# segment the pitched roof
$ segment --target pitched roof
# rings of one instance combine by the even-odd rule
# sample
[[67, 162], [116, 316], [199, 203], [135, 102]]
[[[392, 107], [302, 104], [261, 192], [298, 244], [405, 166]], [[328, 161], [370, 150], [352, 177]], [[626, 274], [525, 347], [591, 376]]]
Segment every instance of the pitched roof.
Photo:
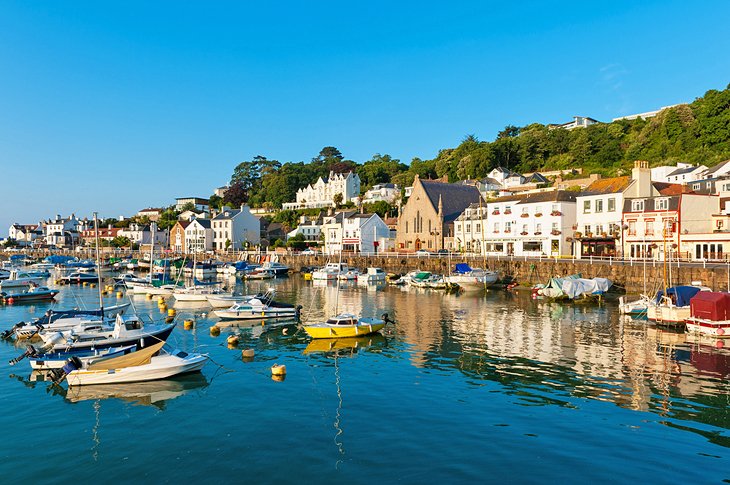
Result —
[[241, 211], [240, 209], [225, 209], [220, 213], [213, 218], [213, 220], [220, 220], [231, 219], [238, 215]]
[[577, 194], [576, 192], [563, 190], [559, 190], [555, 191], [548, 191], [529, 194], [516, 204], [523, 204], [545, 202], [575, 202]]
[[674, 176], [683, 174], [690, 173], [698, 169], [700, 167], [693, 166], [689, 166], [691, 167], [687, 167], [679, 168], [668, 174], [667, 176]]
[[682, 194], [685, 191], [682, 184], [678, 184], [659, 182], [652, 182], [652, 184], [657, 191], [662, 195], [666, 196]]
[[451, 222], [459, 216], [464, 209], [474, 202], [478, 202], [481, 196], [477, 188], [469, 185], [464, 185], [457, 183], [453, 184], [423, 180], [420, 180], [425, 192], [434, 208], [438, 211], [439, 203], [439, 198], [443, 206], [443, 212], [444, 222]]
[[714, 174], [722, 169], [727, 165], [730, 164], [730, 160], [726, 160], [717, 164], [716, 165], [711, 167], [704, 173], [707, 178], [711, 178]]
[[179, 224], [184, 230], [190, 223], [190, 221], [180, 220], [179, 219], [176, 223], [176, 225]]
[[526, 179], [526, 183], [547, 183], [549, 182], [547, 178], [541, 174], [537, 172], [536, 172], [527, 177]]
[[490, 184], [493, 185], [501, 186], [501, 183], [495, 179], [491, 177], [485, 177], [478, 181], [484, 185]]
[[198, 222], [203, 228], [210, 229], [211, 227], [211, 221], [208, 219], [193, 219], [195, 220], [189, 222], [192, 224], [194, 222]]
[[596, 180], [587, 187], [583, 195], [606, 194], [623, 192], [628, 187], [631, 182], [631, 177], [627, 176], [620, 176], [622, 177], [617, 177], [601, 179]]

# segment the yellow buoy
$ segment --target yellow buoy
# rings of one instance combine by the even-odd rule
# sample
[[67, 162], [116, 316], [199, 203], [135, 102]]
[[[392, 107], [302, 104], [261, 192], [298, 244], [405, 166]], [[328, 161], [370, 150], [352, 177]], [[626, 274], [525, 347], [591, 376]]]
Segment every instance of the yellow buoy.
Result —
[[220, 328], [216, 326], [212, 326], [211, 328], [210, 326], [210, 335], [216, 337], [220, 335]]
[[90, 287], [93, 288], [97, 287], [96, 286], [96, 283], [90, 283]]
[[243, 349], [242, 352], [242, 357], [245, 359], [251, 359], [255, 356], [255, 352], [254, 349]]
[[146, 293], [146, 299], [151, 300], [153, 296], [154, 295], [152, 295], [148, 293], [147, 295]]
[[286, 375], [276, 375], [272, 374], [271, 379], [278, 382], [282, 382], [286, 379]]
[[123, 297], [123, 293], [122, 291], [118, 291], [116, 294], [117, 298], [121, 298]]
[[227, 341], [228, 345], [234, 347], [238, 345], [239, 341], [239, 340], [238, 336], [234, 335], [230, 335], [227, 337]]
[[184, 329], [186, 330], [190, 330], [193, 328], [194, 324], [193, 320], [185, 320], [184, 323]]
[[82, 286], [88, 286], [88, 282], [82, 282]]
[[166, 303], [165, 302], [165, 298], [161, 296], [158, 299], [158, 304]]
[[176, 310], [173, 308], [171, 308], [167, 310], [168, 316], [175, 316], [176, 314]]
[[277, 376], [282, 376], [286, 375], [286, 366], [284, 365], [280, 365], [275, 363], [271, 368], [272, 375]]

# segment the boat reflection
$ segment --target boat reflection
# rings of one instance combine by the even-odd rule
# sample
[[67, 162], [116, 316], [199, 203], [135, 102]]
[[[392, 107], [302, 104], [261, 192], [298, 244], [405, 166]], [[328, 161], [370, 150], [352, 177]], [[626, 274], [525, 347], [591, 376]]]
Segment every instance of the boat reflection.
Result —
[[174, 378], [147, 382], [85, 386], [73, 386], [66, 391], [65, 400], [71, 403], [75, 403], [88, 400], [117, 399], [137, 405], [152, 406], [164, 411], [167, 402], [177, 398], [192, 391], [205, 388], [208, 384], [206, 377], [200, 373], [195, 373]]
[[303, 352], [304, 354], [323, 353], [333, 353], [339, 356], [345, 356], [348, 354], [354, 354], [361, 350], [373, 348], [381, 348], [387, 343], [387, 338], [380, 334], [372, 334], [367, 336], [333, 339], [314, 339], [309, 342]]

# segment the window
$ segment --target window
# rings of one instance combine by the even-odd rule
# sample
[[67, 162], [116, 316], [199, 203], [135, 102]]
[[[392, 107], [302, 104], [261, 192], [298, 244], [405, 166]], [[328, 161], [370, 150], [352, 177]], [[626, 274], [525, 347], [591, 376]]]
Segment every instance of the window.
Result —
[[631, 210], [633, 212], [643, 212], [644, 208], [644, 200], [642, 199], [640, 200], [634, 200], [632, 201]]
[[541, 223], [537, 223], [535, 227], [535, 234], [540, 234], [541, 232]]
[[481, 232], [481, 224], [476, 224], [476, 230], [477, 232]]
[[552, 225], [552, 231], [558, 231], [559, 229], [558, 223], [557, 222], [553, 222]]
[[668, 210], [668, 199], [664, 198], [660, 198], [662, 199], [656, 199], [655, 202], [655, 210], [659, 211], [662, 210]]
[[500, 224], [497, 222], [495, 222], [493, 232], [495, 233], [499, 233], [500, 229]]
[[654, 221], [652, 220], [647, 220], [645, 224], [645, 234], [648, 235], [653, 235], [654, 233]]
[[724, 221], [720, 220], [717, 220], [716, 223], [717, 230], [722, 230], [722, 229], [724, 225]]
[[635, 236], [636, 234], [636, 221], [634, 220], [628, 222], [628, 235], [633, 236], [631, 235]]
[[585, 200], [583, 203], [583, 212], [586, 213], [590, 213], [591, 211], [591, 201], [589, 200]]
[[595, 202], [595, 212], [598, 213], [604, 212], [603, 211], [603, 200], [599, 199], [598, 198]]
[[591, 225], [584, 225], [584, 234], [587, 235], [591, 233]]
[[607, 212], [615, 212], [616, 208], [616, 199], [614, 198], [610, 198], [608, 199], [607, 208]]
[[470, 224], [466, 224], [466, 228], [465, 230], [466, 232], [470, 232], [471, 228], [471, 225]]
[[513, 224], [509, 221], [507, 222], [505, 222], [505, 232], [510, 232], [511, 230], [511, 224]]
[[694, 191], [695, 190], [699, 190], [701, 187], [701, 183], [694, 183], [692, 187]]

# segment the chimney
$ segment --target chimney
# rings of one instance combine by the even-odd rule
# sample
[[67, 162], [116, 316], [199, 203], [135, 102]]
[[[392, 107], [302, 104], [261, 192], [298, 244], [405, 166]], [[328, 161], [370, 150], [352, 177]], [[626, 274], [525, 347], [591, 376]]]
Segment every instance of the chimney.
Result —
[[632, 180], [636, 181], [637, 185], [636, 197], [651, 197], [653, 190], [651, 176], [651, 171], [649, 168], [647, 161], [635, 161], [632, 171]]

